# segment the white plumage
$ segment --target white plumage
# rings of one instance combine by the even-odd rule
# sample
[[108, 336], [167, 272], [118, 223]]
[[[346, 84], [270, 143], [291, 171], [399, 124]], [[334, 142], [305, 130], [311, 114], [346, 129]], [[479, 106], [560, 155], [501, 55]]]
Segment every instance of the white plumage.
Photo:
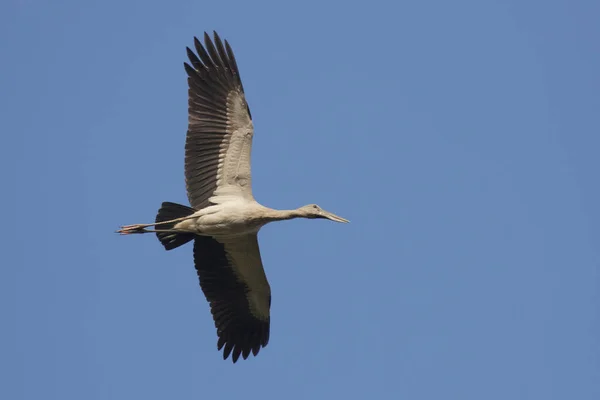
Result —
[[213, 42], [205, 32], [204, 37], [205, 47], [194, 37], [196, 54], [187, 47], [187, 53], [191, 64], [184, 63], [188, 78], [188, 128], [185, 151], [185, 179], [190, 207], [168, 202], [163, 203], [153, 224], [139, 224], [123, 226], [118, 232], [124, 234], [155, 232], [167, 251], [194, 240], [194, 260], [201, 287], [210, 305], [218, 336], [218, 350], [223, 349], [224, 360], [231, 354], [233, 363], [241, 356], [246, 359], [251, 352], [255, 355], [269, 342], [271, 290], [263, 268], [257, 237], [259, 229], [269, 222], [297, 218], [325, 218], [338, 222], [349, 222], [312, 204], [293, 210], [276, 210], [265, 207], [256, 202], [252, 194], [251, 179], [251, 153], [254, 130], [250, 110], [246, 101], [235, 57], [227, 41], [223, 43], [215, 31]]

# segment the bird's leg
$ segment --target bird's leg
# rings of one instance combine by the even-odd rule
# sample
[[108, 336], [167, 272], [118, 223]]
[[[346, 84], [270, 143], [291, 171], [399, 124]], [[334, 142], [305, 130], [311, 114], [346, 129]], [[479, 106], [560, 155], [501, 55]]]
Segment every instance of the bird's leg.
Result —
[[138, 225], [131, 225], [120, 227], [122, 228], [115, 232], [120, 234], [122, 235], [133, 234], [138, 233], [138, 234], [150, 232], [141, 224]]
[[138, 233], [157, 232], [154, 230], [150, 230], [146, 229], [147, 227], [158, 226], [158, 225], [171, 224], [175, 223], [194, 218], [197, 218], [193, 215], [171, 220], [148, 224], [139, 224], [127, 225], [120, 227], [122, 228], [115, 232], [123, 235], [130, 234]]
[[134, 234], [138, 233], [143, 234], [141, 233], [146, 233], [167, 232], [178, 232], [171, 230], [149, 229], [142, 227], [138, 227], [140, 228], [130, 229], [121, 229], [116, 233], [120, 233], [122, 235]]
[[[165, 229], [167, 230], [153, 229], [141, 228], [139, 233], [156, 233], [165, 232], [165, 233], [170, 232], [181, 232], [176, 230], [171, 230]], [[139, 232], [132, 232], [134, 233], [138, 233]], [[126, 234], [128, 233], [123, 233]]]

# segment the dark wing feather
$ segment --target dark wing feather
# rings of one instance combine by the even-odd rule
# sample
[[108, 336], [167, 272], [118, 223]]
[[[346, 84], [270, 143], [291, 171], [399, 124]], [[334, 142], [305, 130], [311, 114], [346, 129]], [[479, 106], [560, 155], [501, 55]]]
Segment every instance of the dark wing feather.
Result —
[[[236, 61], [228, 43], [223, 44], [220, 37], [214, 32], [214, 44], [205, 32], [204, 36], [205, 46], [195, 37], [194, 44], [197, 55], [189, 48], [185, 48], [191, 64], [183, 63], [188, 77], [188, 127], [185, 150], [185, 175], [188, 198], [192, 207], [199, 210], [209, 205], [209, 198], [214, 194], [218, 184], [217, 175], [225, 157], [225, 151], [237, 126], [251, 124], [251, 116], [245, 97]], [[243, 104], [242, 109], [237, 105]]]
[[211, 237], [197, 236], [194, 245], [194, 260], [201, 287], [209, 303], [217, 331], [218, 339], [217, 346], [219, 350], [223, 349], [223, 358], [227, 359], [231, 354], [234, 364], [240, 356], [245, 360], [252, 352], [256, 357], [261, 347], [268, 345], [270, 328], [270, 309], [271, 299], [270, 288], [262, 267], [256, 234], [236, 238], [223, 243]]

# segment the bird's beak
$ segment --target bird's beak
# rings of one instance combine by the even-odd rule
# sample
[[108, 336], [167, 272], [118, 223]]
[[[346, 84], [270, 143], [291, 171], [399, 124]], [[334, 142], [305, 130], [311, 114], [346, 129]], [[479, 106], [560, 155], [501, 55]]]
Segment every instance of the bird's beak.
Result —
[[350, 221], [341, 217], [338, 216], [330, 212], [322, 210], [322, 215], [323, 217], [336, 222], [343, 223], [349, 223]]

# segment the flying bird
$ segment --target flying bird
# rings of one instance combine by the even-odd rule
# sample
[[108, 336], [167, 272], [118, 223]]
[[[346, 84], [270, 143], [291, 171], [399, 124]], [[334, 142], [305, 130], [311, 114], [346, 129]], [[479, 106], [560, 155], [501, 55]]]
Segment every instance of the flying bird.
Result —
[[138, 224], [122, 226], [117, 232], [124, 235], [154, 232], [166, 250], [171, 250], [193, 241], [193, 257], [201, 288], [210, 306], [218, 337], [217, 348], [223, 351], [224, 361], [230, 356], [234, 364], [241, 356], [246, 360], [251, 352], [255, 356], [268, 344], [270, 332], [271, 289], [263, 268], [257, 236], [259, 230], [268, 223], [296, 218], [323, 218], [342, 223], [350, 222], [313, 204], [293, 210], [278, 210], [265, 207], [254, 199], [251, 186], [251, 149], [254, 132], [252, 119], [234, 54], [228, 42], [224, 41], [214, 31], [214, 41], [204, 32], [204, 46], [195, 36], [194, 41], [195, 53], [187, 46], [188, 62], [184, 63], [188, 85], [188, 127], [185, 146], [185, 180], [188, 199], [191, 207], [170, 202], [163, 202], [153, 224]]

